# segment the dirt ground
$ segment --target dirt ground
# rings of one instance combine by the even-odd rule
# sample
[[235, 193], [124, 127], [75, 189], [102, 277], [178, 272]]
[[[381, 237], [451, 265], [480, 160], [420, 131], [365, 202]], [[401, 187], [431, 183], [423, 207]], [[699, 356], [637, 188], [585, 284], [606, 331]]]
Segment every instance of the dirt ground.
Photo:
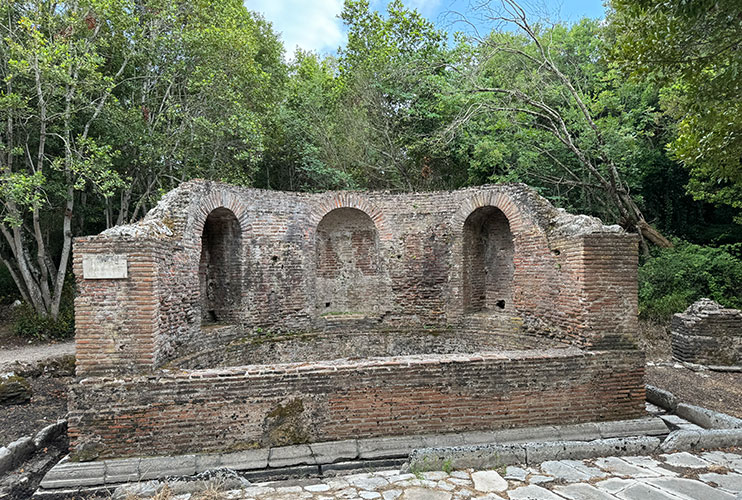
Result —
[[671, 392], [682, 402], [693, 404], [742, 418], [742, 373], [730, 373], [707, 371], [695, 372], [683, 367], [663, 366], [647, 366], [646, 383], [662, 388]]
[[21, 437], [33, 435], [45, 426], [56, 422], [59, 418], [64, 418], [67, 412], [67, 387], [73, 377], [52, 377], [43, 375], [38, 377], [31, 377], [27, 379], [31, 383], [33, 394], [30, 403], [16, 405], [0, 406], [0, 446], [5, 445]]
[[[43, 364], [33, 367], [28, 364], [18, 365], [10, 369], [18, 370], [30, 382], [32, 389], [32, 397], [29, 403], [17, 405], [0, 405], [0, 446], [6, 445], [20, 437], [34, 434], [47, 425], [65, 417], [67, 410], [67, 387], [72, 379], [69, 373], [69, 367], [60, 370], [56, 363]], [[16, 337], [12, 333], [10, 326], [10, 310], [6, 308], [0, 311], [0, 350], [14, 349], [29, 346], [39, 346], [40, 342], [29, 343], [26, 339]]]
[[668, 326], [641, 322], [638, 340], [639, 345], [645, 351], [648, 364], [646, 368], [646, 383], [666, 390], [677, 396], [681, 402], [697, 405], [742, 418], [742, 372], [719, 372], [708, 370], [692, 370], [672, 360], [671, 353], [670, 334]]

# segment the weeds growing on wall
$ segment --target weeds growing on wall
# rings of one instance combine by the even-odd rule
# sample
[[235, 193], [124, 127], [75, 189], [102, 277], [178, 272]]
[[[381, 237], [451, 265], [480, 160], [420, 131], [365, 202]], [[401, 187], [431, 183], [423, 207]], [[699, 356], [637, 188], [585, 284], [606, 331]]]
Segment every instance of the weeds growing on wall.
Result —
[[639, 270], [639, 300], [640, 318], [658, 322], [666, 322], [672, 314], [682, 311], [695, 301], [703, 297], [710, 298], [727, 307], [742, 308], [742, 258], [739, 257], [742, 252], [742, 244], [728, 245], [719, 247], [701, 246], [677, 240], [675, 248], [654, 250], [652, 255], [641, 264]]

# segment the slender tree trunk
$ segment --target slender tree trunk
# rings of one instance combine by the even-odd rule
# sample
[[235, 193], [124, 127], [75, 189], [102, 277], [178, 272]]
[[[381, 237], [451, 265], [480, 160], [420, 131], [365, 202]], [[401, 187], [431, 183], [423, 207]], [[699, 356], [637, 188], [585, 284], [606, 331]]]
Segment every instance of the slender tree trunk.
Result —
[[71, 249], [72, 235], [71, 224], [73, 215], [74, 199], [74, 192], [72, 183], [68, 183], [67, 198], [63, 223], [63, 246], [55, 282], [54, 295], [51, 308], [51, 314], [54, 319], [57, 319], [59, 314], [62, 295], [69, 257]]

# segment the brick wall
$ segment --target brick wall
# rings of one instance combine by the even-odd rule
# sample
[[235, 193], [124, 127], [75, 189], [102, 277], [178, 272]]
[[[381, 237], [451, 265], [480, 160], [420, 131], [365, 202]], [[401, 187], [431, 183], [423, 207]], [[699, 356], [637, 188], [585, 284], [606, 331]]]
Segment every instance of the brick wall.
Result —
[[[79, 382], [70, 391], [70, 434], [76, 451], [99, 450], [87, 457], [215, 451], [225, 446], [262, 446], [367, 436], [482, 429], [639, 417], [643, 408], [643, 357], [624, 340], [636, 327], [637, 238], [591, 218], [562, 213], [524, 185], [498, 185], [447, 192], [399, 194], [342, 192], [307, 194], [262, 191], [194, 180], [169, 193], [142, 222], [74, 241], [74, 269], [79, 289], [76, 310]], [[81, 267], [84, 257], [96, 254], [123, 255], [129, 274], [123, 279], [86, 279]], [[207, 322], [215, 317], [229, 325]]]
[[582, 352], [571, 349], [481, 354], [476, 356], [418, 356], [369, 360], [262, 366], [248, 368], [160, 373], [154, 376], [85, 379], [71, 386], [69, 429], [72, 448], [78, 452], [94, 449], [98, 458], [122, 456], [176, 454], [365, 437], [476, 430], [634, 418], [644, 413], [643, 358], [637, 351]]
[[380, 253], [378, 232], [373, 221], [366, 213], [354, 208], [338, 208], [328, 213], [317, 226], [315, 242], [315, 256], [316, 274], [314, 290], [316, 297], [316, 311], [321, 314], [328, 314], [360, 312], [379, 315], [386, 312], [389, 293], [389, 284]]
[[239, 322], [241, 307], [241, 296], [243, 283], [242, 274], [242, 246], [241, 229], [234, 213], [224, 208], [217, 208], [207, 217], [202, 234], [199, 264], [199, 288], [202, 320], [217, 322], [217, 321]]
[[[151, 369], [199, 346], [202, 320], [210, 315], [252, 329], [306, 330], [326, 327], [326, 313], [359, 312], [375, 316], [383, 328], [405, 325], [469, 325], [472, 313], [508, 314], [536, 333], [586, 345], [596, 343], [605, 347], [636, 330], [636, 237], [607, 228], [594, 219], [561, 213], [523, 185], [500, 185], [446, 192], [401, 194], [375, 193], [346, 193], [298, 194], [245, 189], [212, 182], [191, 181], [169, 194], [142, 224], [120, 228], [75, 243], [75, 256], [94, 250], [89, 241], [115, 252], [129, 252], [132, 232], [142, 241], [153, 241], [149, 256], [138, 255], [136, 259], [149, 259], [156, 270], [150, 278], [134, 272], [125, 282], [110, 283], [111, 290], [147, 289], [157, 324], [150, 327], [147, 351]], [[107, 314], [132, 318], [143, 313], [132, 300], [97, 301], [85, 296], [90, 289], [76, 267], [83, 303], [77, 318], [81, 325]], [[110, 370], [126, 372], [143, 365], [143, 357], [138, 364], [82, 362], [81, 373]], [[480, 241], [479, 265], [473, 265], [471, 244], [466, 244], [466, 222], [475, 213], [478, 230], [467, 238]], [[214, 280], [207, 280], [205, 255], [221, 252], [221, 264], [212, 263]], [[229, 247], [207, 249], [218, 234], [230, 233]], [[124, 331], [135, 323], [118, 323], [119, 336], [143, 335], [142, 330]], [[207, 282], [211, 283], [221, 304], [209, 304]], [[209, 222], [210, 214], [234, 221], [221, 231], [218, 220]], [[98, 341], [82, 327], [81, 337], [89, 346]], [[110, 343], [110, 337], [99, 336], [100, 343]], [[109, 286], [99, 281], [94, 287]]]
[[304, 362], [318, 362], [341, 358], [360, 359], [374, 357], [386, 357], [429, 354], [467, 354], [508, 350], [549, 349], [568, 348], [568, 344], [536, 335], [529, 335], [522, 332], [509, 333], [501, 326], [491, 329], [467, 327], [446, 328], [364, 329], [345, 320], [343, 326], [323, 331], [276, 333], [241, 333], [231, 326], [205, 328], [198, 349], [168, 363], [167, 368], [204, 369], [216, 367], [241, 366], [255, 364], [291, 363], [300, 360]]
[[[113, 370], [134, 371], [151, 368], [156, 355], [156, 342], [159, 331], [158, 317], [159, 313], [159, 298], [157, 292], [157, 270], [161, 247], [159, 241], [113, 240], [96, 237], [76, 239], [73, 267], [77, 280], [78, 292], [75, 301], [77, 368], [78, 373]], [[123, 255], [127, 259], [128, 279], [82, 279], [82, 255], [109, 255]]]
[[513, 256], [514, 252], [513, 237], [506, 217], [499, 209], [492, 207], [483, 207], [475, 210], [467, 219], [464, 224], [463, 267], [463, 294], [465, 311], [500, 310], [514, 311], [512, 297], [512, 287], [514, 268]]

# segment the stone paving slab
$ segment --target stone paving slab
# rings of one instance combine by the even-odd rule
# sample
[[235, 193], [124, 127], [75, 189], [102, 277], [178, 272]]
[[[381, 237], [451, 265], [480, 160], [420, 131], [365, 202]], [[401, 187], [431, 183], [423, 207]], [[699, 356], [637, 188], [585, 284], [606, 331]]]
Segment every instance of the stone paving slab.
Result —
[[673, 466], [691, 468], [707, 468], [710, 464], [709, 462], [691, 454], [686, 452], [679, 452], [677, 453], [662, 455], [661, 456], [665, 463]]
[[554, 486], [554, 492], [563, 497], [569, 500], [615, 500], [616, 497], [602, 491], [590, 484], [582, 483], [578, 483], [574, 484]]
[[[108, 485], [128, 481], [147, 480], [180, 475], [197, 474], [220, 467], [249, 472], [249, 479], [266, 478], [279, 469], [293, 470], [303, 468], [308, 472], [346, 469], [359, 462], [410, 458], [414, 464], [416, 454], [432, 449], [432, 456], [422, 456], [421, 460], [431, 467], [440, 469], [446, 461], [455, 468], [495, 468], [507, 464], [536, 463], [553, 459], [582, 458], [618, 454], [642, 454], [658, 448], [660, 438], [670, 431], [659, 417], [647, 417], [631, 420], [502, 430], [485, 432], [477, 431], [447, 434], [357, 439], [301, 445], [245, 450], [231, 453], [190, 455], [106, 460], [104, 465], [70, 463], [58, 471], [54, 467], [42, 482], [42, 486], [49, 489], [76, 486]], [[694, 435], [694, 445], [699, 438]]]
[[710, 462], [732, 469], [741, 474], [742, 474], [742, 456], [731, 453], [727, 453], [722, 451], [712, 451], [699, 454], [702, 458]]
[[729, 492], [742, 492], [742, 475], [734, 473], [723, 474], [715, 473], [708, 473], [704, 474], [699, 474], [699, 480], [709, 483]]
[[[336, 499], [359, 500], [504, 500], [736, 500], [742, 497], [742, 475], [729, 468], [728, 464], [742, 463], [742, 452], [707, 452], [703, 453], [679, 453], [657, 456], [612, 457], [597, 459], [547, 461], [539, 465], [502, 467], [495, 470], [444, 470], [404, 472], [397, 469], [348, 474], [330, 478], [312, 478], [254, 483], [242, 489], [223, 492], [222, 498], [233, 500], [332, 500]], [[158, 492], [157, 482], [132, 484], [140, 495], [127, 497], [127, 490], [122, 488], [113, 493], [113, 500], [147, 498], [141, 494], [141, 485], [146, 483], [150, 498]], [[187, 482], [169, 485], [174, 491], [185, 492], [174, 497], [178, 500], [202, 500], [197, 492], [187, 494]]]
[[606, 457], [606, 458], [595, 459], [595, 464], [603, 470], [616, 476], [649, 477], [657, 477], [663, 475], [659, 472], [655, 471], [636, 465], [632, 465], [622, 458], [616, 457]]
[[679, 497], [669, 492], [658, 489], [648, 485], [636, 482], [627, 487], [627, 488], [616, 493], [616, 498], [623, 500], [690, 500], [686, 497]]
[[735, 496], [720, 489], [712, 487], [697, 480], [682, 478], [651, 478], [644, 480], [649, 485], [654, 486], [658, 489], [681, 497], [685, 497], [691, 500], [695, 499], [712, 500], [735, 500]]

